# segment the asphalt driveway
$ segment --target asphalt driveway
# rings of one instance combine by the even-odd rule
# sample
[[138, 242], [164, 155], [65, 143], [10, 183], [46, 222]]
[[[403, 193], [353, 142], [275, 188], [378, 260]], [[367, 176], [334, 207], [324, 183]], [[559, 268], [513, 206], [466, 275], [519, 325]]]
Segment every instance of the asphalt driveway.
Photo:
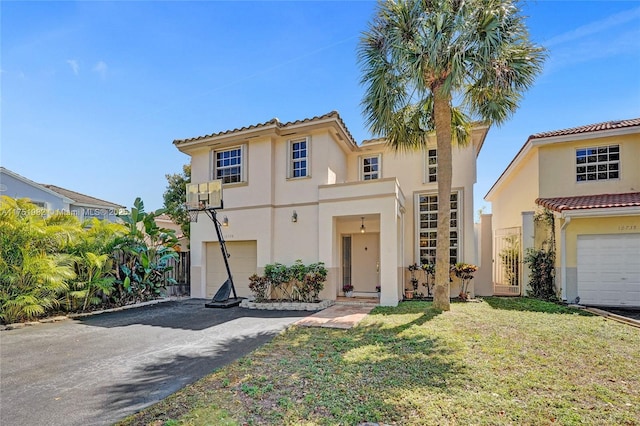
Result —
[[156, 402], [265, 343], [290, 324], [309, 314], [304, 312], [255, 311], [238, 308], [224, 309], [205, 309], [203, 300], [190, 300], [170, 302], [129, 310], [0, 332], [0, 422], [3, 426], [42, 425], [98, 425], [109, 424]]

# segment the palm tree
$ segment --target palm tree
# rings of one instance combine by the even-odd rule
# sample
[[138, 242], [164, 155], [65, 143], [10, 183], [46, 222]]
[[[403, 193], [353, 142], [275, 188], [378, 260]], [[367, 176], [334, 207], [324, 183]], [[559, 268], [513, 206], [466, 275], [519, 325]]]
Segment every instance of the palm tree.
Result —
[[379, 3], [375, 18], [361, 37], [357, 59], [362, 69], [365, 92], [362, 104], [368, 127], [375, 135], [386, 137], [388, 145], [396, 150], [417, 150], [426, 148], [427, 137], [435, 132], [437, 153], [438, 212], [436, 254], [436, 277], [434, 308], [442, 310], [449, 310], [449, 251], [450, 201], [452, 170], [452, 143], [463, 145], [470, 139], [472, 120], [501, 124], [514, 113], [523, 94], [533, 83], [536, 76], [541, 71], [545, 56], [544, 48], [531, 43], [517, 0], [398, 0]]

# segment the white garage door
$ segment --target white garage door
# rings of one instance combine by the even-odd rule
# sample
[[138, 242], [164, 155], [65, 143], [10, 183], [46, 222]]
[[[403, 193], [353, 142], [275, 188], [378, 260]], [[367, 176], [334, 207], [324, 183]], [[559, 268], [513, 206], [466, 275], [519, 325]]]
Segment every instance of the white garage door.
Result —
[[640, 307], [640, 234], [621, 234], [617, 235], [579, 235], [577, 243], [577, 269], [578, 291], [581, 304], [608, 306], [629, 306]]
[[[229, 261], [231, 271], [236, 291], [239, 297], [248, 297], [251, 293], [248, 287], [249, 282], [248, 277], [257, 272], [257, 245], [256, 241], [233, 241], [226, 243], [228, 253], [230, 254]], [[219, 243], [207, 243], [207, 298], [213, 297], [219, 288], [227, 280], [227, 274]]]

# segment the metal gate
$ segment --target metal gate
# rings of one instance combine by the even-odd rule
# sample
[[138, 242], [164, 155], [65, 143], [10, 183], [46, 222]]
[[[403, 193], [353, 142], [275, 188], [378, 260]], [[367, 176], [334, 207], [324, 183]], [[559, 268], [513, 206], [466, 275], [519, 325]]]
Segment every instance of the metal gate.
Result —
[[522, 239], [521, 227], [515, 227], [496, 230], [494, 237], [494, 246], [493, 261], [494, 269], [493, 273], [494, 291], [494, 295], [510, 295], [517, 296], [521, 295], [522, 271], [523, 260], [521, 239]]

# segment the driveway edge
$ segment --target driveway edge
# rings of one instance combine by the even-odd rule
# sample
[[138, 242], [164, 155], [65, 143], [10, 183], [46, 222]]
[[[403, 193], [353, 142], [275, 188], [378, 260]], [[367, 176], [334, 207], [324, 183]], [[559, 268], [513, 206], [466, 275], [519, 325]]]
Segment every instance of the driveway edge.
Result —
[[147, 306], [172, 301], [187, 299], [190, 297], [171, 296], [164, 298], [113, 308], [83, 313], [71, 314], [45, 318], [35, 321], [20, 323], [15, 323], [3, 325], [0, 325], [0, 331], [17, 329], [47, 323], [57, 322], [66, 320], [102, 314], [104, 313], [115, 312]]

